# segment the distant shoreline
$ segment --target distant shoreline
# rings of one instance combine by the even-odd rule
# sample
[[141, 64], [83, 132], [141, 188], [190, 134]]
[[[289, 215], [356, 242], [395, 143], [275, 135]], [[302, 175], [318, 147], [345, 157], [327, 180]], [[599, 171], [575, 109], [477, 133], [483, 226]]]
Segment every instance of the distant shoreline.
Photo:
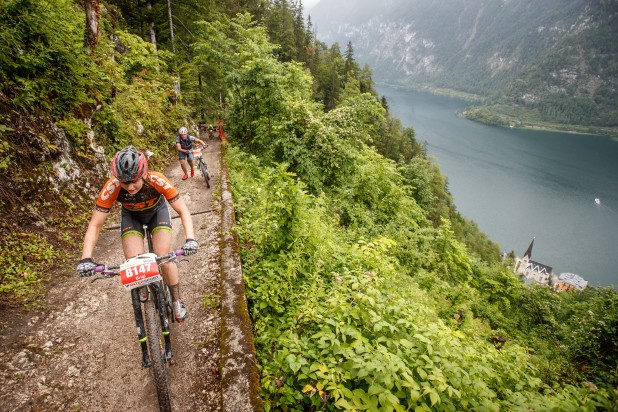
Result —
[[474, 94], [459, 91], [451, 89], [447, 89], [424, 87], [418, 87], [404, 86], [396, 84], [386, 83], [380, 83], [376, 82], [376, 86], [382, 86], [404, 91], [410, 91], [426, 93], [441, 96], [455, 98], [466, 101], [479, 103], [484, 101], [486, 97]]
[[[569, 134], [598, 136], [605, 137], [618, 141], [618, 129], [597, 127], [593, 126], [573, 125], [546, 123], [525, 122], [512, 117], [497, 110], [492, 112], [494, 121], [485, 121], [477, 116], [471, 115], [469, 110], [465, 110], [457, 115], [459, 115], [473, 121], [488, 125], [513, 129], [555, 132]], [[483, 110], [491, 111], [492, 108], [484, 107]]]
[[[477, 108], [492, 112], [491, 120], [486, 120], [478, 116], [469, 116], [469, 109], [456, 114], [471, 120], [487, 125], [514, 129], [553, 132], [557, 132], [569, 134], [603, 136], [618, 140], [618, 128], [606, 128], [594, 126], [560, 124], [527, 122], [508, 114], [491, 106], [477, 106]], [[386, 83], [376, 83], [377, 86], [382, 86], [404, 91], [409, 91], [432, 94], [462, 100], [473, 103], [481, 103], [485, 101], [486, 97], [482, 96], [450, 89], [434, 88], [426, 86], [420, 87], [415, 87]]]

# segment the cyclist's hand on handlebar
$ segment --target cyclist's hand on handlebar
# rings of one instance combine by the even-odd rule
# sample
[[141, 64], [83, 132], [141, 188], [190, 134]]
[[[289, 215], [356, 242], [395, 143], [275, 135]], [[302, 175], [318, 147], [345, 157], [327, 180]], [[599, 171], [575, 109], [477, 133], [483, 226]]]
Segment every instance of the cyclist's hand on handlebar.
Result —
[[187, 239], [185, 244], [183, 247], [184, 253], [186, 256], [191, 255], [197, 252], [198, 247], [198, 243], [193, 239]]
[[89, 277], [94, 275], [95, 273], [95, 268], [100, 265], [97, 265], [99, 264], [93, 262], [91, 258], [86, 258], [81, 260], [79, 264], [77, 265], [76, 272], [79, 277]]

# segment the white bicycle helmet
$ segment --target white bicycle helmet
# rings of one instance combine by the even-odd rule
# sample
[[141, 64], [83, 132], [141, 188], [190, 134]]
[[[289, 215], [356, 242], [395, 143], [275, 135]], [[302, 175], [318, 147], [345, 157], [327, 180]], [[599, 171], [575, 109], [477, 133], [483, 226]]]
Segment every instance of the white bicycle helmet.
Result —
[[180, 133], [178, 134], [188, 134], [188, 129], [184, 126], [180, 128], [178, 132]]

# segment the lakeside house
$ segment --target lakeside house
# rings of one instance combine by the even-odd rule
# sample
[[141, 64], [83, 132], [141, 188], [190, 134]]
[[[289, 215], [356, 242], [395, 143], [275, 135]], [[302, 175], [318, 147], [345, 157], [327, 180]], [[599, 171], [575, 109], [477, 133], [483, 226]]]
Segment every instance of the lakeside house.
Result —
[[571, 273], [562, 273], [557, 277], [552, 271], [552, 267], [546, 265], [532, 260], [531, 257], [535, 238], [533, 238], [527, 250], [522, 258], [516, 257], [514, 262], [513, 271], [521, 275], [524, 281], [528, 284], [533, 282], [544, 285], [552, 286], [554, 291], [559, 292], [572, 290], [583, 291], [589, 283], [579, 275]]
[[558, 278], [553, 285], [553, 290], [558, 292], [565, 291], [575, 290], [580, 291], [584, 290], [587, 286], [588, 282], [578, 275], [573, 273], [561, 273]]

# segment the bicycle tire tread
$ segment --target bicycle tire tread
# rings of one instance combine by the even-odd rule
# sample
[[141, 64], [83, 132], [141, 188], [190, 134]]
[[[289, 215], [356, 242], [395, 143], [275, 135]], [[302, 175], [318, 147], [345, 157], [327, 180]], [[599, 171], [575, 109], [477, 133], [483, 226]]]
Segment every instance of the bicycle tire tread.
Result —
[[199, 167], [201, 172], [204, 177], [206, 182], [207, 188], [210, 188], [210, 176], [206, 165], [202, 159], [200, 159]]
[[160, 412], [172, 412], [171, 398], [167, 372], [167, 366], [164, 360], [164, 355], [161, 349], [162, 341], [162, 337], [160, 319], [155, 307], [153, 295], [149, 300], [144, 303], [144, 311], [149, 354], [152, 364], [151, 368], [153, 375], [158, 397]]

